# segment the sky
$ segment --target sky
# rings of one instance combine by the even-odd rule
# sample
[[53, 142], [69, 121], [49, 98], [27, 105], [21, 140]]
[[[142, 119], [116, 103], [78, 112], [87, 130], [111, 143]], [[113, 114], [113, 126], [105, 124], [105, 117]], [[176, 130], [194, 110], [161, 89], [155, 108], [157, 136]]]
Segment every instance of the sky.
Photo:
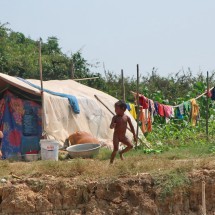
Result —
[[49, 36], [56, 36], [63, 51], [68, 54], [73, 53], [81, 49], [84, 57], [90, 63], [100, 62], [99, 68], [93, 70], [97, 72], [103, 73], [103, 62], [106, 69], [119, 74], [122, 68], [127, 76], [136, 76], [136, 65], [139, 64], [141, 74], [144, 75], [151, 72], [154, 66], [160, 75], [166, 76], [172, 73], [176, 73], [181, 70], [186, 70], [189, 66], [195, 75], [200, 72], [211, 71], [215, 69], [215, 48], [214, 44], [215, 36], [215, 0], [119, 0], [10, 0], [0, 0], [0, 23], [10, 22], [9, 27], [16, 31], [21, 32], [33, 39], [38, 39], [41, 37], [45, 42]]

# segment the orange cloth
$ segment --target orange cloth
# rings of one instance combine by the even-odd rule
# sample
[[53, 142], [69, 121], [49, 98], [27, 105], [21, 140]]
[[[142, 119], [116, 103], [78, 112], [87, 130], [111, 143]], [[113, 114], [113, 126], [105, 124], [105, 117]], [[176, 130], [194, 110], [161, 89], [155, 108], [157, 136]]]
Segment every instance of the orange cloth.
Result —
[[197, 118], [199, 114], [199, 107], [195, 99], [191, 99], [191, 123], [194, 127], [195, 126], [197, 122]]
[[142, 106], [140, 109], [140, 117], [139, 118], [142, 124], [141, 127], [142, 132], [145, 133], [147, 132], [146, 124], [145, 117], [145, 110], [144, 112]]
[[148, 129], [147, 127], [148, 132], [152, 132], [152, 125], [151, 114], [149, 114], [148, 117]]
[[152, 131], [152, 126], [151, 115], [149, 111], [147, 115], [146, 110], [141, 107], [140, 110], [140, 118], [139, 118], [141, 122], [142, 126], [141, 124], [141, 129], [143, 133], [150, 132]]

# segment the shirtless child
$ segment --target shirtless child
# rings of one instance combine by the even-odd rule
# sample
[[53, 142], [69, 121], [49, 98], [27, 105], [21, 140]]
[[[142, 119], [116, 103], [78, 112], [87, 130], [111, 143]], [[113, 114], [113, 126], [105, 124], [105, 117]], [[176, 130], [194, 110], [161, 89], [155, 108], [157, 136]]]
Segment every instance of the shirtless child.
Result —
[[133, 125], [132, 125], [130, 117], [124, 114], [124, 113], [126, 110], [126, 103], [123, 101], [119, 101], [115, 103], [115, 111], [116, 115], [112, 118], [112, 121], [110, 127], [112, 129], [114, 129], [113, 139], [113, 143], [114, 149], [111, 156], [110, 163], [112, 164], [119, 148], [119, 142], [120, 142], [127, 146], [126, 148], [119, 152], [121, 160], [123, 160], [124, 159], [123, 154], [133, 148], [133, 146], [131, 142], [126, 136], [127, 124], [129, 124], [129, 125], [135, 141], [136, 142], [137, 140], [134, 129]]

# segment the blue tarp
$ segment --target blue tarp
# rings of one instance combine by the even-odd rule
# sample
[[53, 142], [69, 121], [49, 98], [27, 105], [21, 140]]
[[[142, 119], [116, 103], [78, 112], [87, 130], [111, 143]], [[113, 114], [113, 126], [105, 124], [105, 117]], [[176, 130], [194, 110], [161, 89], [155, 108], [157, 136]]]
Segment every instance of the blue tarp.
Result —
[[[74, 112], [74, 113], [79, 114], [80, 112], [80, 110], [78, 102], [76, 97], [71, 95], [60, 93], [59, 93], [45, 89], [43, 89], [43, 91], [53, 95], [63, 97], [68, 99], [71, 106]], [[34, 84], [22, 78], [18, 77], [16, 78], [31, 86], [39, 90], [41, 90], [41, 87]]]

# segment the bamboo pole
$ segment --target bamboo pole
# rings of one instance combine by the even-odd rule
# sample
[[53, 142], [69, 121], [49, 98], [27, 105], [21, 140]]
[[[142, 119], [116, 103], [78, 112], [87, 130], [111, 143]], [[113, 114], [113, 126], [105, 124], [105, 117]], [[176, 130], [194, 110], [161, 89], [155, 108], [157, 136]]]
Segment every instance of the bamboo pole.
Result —
[[202, 214], [205, 215], [206, 215], [206, 206], [205, 193], [205, 181], [202, 181]]
[[207, 142], [209, 139], [209, 128], [207, 127], [209, 127], [208, 123], [209, 117], [209, 99], [208, 95], [209, 91], [209, 74], [207, 70], [207, 81], [206, 79], [207, 83], [207, 96], [206, 100], [207, 98], [206, 103], [206, 130]]
[[45, 134], [44, 121], [45, 116], [44, 103], [44, 97], [43, 82], [43, 77], [42, 66], [42, 62], [41, 47], [42, 40], [40, 37], [39, 44], [39, 63], [40, 75], [41, 91], [42, 108], [42, 136], [46, 135]]
[[125, 95], [125, 90], [124, 77], [124, 73], [122, 68], [121, 72], [122, 84], [122, 100], [125, 101], [126, 100]]
[[[139, 131], [139, 118], [140, 112], [139, 114], [140, 111], [139, 110], [140, 106], [139, 101], [139, 66], [137, 63], [137, 87], [136, 85], [137, 90], [136, 88], [137, 93], [136, 97], [137, 101], [137, 125], [136, 132], [136, 136], [138, 139]], [[136, 148], [137, 146], [137, 141], [135, 146]]]

